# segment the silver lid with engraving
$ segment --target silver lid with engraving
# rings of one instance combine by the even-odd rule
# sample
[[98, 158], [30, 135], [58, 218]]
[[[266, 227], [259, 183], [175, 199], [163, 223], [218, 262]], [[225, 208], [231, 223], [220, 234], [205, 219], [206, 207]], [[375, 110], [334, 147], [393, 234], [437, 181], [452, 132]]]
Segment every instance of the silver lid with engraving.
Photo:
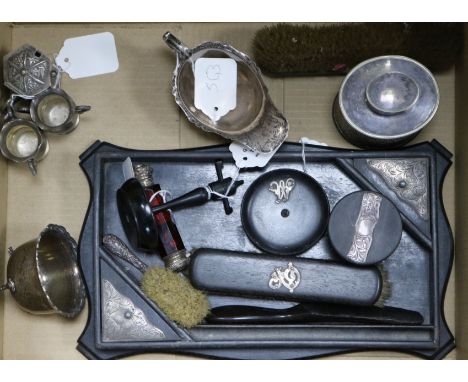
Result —
[[410, 58], [402, 56], [380, 56], [363, 62], [352, 69], [342, 82], [334, 107], [334, 119], [338, 129], [347, 140], [358, 146], [366, 148], [398, 146], [405, 143], [413, 137], [431, 121], [437, 110], [439, 101], [439, 95], [438, 86], [432, 73], [420, 63]]
[[4, 84], [14, 93], [26, 99], [30, 99], [45, 90], [51, 86], [51, 73], [53, 70], [53, 65], [49, 57], [45, 55], [31, 45], [26, 44], [18, 49], [4, 56], [3, 62], [4, 66]]

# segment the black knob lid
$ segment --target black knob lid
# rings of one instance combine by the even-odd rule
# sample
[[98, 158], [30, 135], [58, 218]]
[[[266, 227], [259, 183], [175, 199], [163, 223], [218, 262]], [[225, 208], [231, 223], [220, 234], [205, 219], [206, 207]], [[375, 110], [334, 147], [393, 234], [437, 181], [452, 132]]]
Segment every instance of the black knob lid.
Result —
[[157, 228], [150, 205], [146, 197], [143, 186], [137, 179], [131, 178], [125, 182], [117, 192], [117, 204], [121, 222], [128, 239], [134, 248], [144, 251], [155, 251], [158, 247], [158, 237]]

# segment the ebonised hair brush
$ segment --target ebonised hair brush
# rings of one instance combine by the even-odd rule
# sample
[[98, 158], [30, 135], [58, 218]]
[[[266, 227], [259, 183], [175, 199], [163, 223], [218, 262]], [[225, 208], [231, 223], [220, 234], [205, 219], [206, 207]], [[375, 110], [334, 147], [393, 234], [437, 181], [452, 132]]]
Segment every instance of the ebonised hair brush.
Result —
[[209, 311], [209, 304], [206, 296], [201, 292], [193, 288], [188, 280], [181, 275], [161, 267], [149, 267], [136, 256], [130, 250], [116, 235], [105, 235], [102, 240], [104, 247], [109, 253], [122, 259], [129, 263], [139, 270], [143, 275], [141, 282], [142, 291], [153, 301], [154, 301], [169, 318], [184, 327], [190, 328], [200, 323], [205, 318]]
[[463, 23], [340, 23], [316, 26], [306, 25], [278, 24], [260, 29], [256, 34], [253, 41], [253, 55], [256, 62], [264, 73], [274, 76], [322, 75], [345, 74], [357, 64], [372, 57], [387, 55], [400, 55], [407, 56], [420, 62], [434, 72], [444, 71], [452, 67], [461, 51], [463, 38]]

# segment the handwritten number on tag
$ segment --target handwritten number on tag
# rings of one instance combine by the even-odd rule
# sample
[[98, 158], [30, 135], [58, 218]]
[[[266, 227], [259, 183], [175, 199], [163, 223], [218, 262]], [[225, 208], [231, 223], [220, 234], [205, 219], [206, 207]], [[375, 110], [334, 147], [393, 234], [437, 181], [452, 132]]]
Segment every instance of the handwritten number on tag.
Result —
[[203, 57], [196, 60], [194, 68], [195, 82], [195, 86], [194, 103], [195, 107], [202, 111], [214, 122], [218, 120], [236, 107], [237, 87], [237, 64], [233, 59], [227, 58], [205, 58]]

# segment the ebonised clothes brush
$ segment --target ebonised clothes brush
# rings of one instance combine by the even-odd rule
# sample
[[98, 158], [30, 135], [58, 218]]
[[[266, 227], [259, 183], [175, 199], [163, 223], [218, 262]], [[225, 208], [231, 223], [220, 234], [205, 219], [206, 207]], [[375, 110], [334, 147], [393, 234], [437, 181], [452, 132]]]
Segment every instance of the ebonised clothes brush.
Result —
[[196, 288], [210, 292], [230, 295], [264, 297], [282, 300], [297, 301], [301, 303], [286, 309], [276, 309], [244, 305], [231, 305], [214, 307], [206, 319], [207, 323], [232, 325], [243, 324], [279, 324], [312, 322], [327, 323], [344, 323], [394, 325], [421, 325], [425, 319], [418, 312], [385, 305], [392, 295], [391, 285], [386, 271], [380, 266], [359, 267], [327, 261], [277, 255], [253, 254], [215, 249], [199, 248], [192, 253], [190, 271], [191, 282]]
[[253, 58], [264, 73], [273, 76], [341, 75], [345, 74], [355, 66], [361, 62], [374, 57], [388, 55], [400, 55], [409, 57], [423, 64], [432, 72], [440, 72], [450, 69], [456, 61], [462, 48], [463, 38], [463, 23], [398, 23], [340, 23], [315, 26], [306, 24], [296, 25], [282, 23], [260, 29], [255, 35], [253, 41]]
[[197, 289], [218, 294], [259, 297], [281, 300], [303, 302], [317, 302], [361, 306], [384, 306], [392, 295], [392, 289], [386, 272], [382, 272], [377, 266], [359, 267], [335, 262], [290, 256], [271, 255], [258, 253], [249, 253], [207, 248], [198, 248], [192, 252], [189, 273], [191, 283]]
[[172, 320], [183, 327], [190, 328], [202, 322], [209, 312], [209, 301], [204, 293], [193, 288], [188, 280], [181, 275], [161, 267], [149, 267], [144, 263], [115, 235], [104, 235], [102, 240], [105, 250], [112, 255], [120, 258], [132, 265], [142, 273], [141, 288], [144, 293]]

